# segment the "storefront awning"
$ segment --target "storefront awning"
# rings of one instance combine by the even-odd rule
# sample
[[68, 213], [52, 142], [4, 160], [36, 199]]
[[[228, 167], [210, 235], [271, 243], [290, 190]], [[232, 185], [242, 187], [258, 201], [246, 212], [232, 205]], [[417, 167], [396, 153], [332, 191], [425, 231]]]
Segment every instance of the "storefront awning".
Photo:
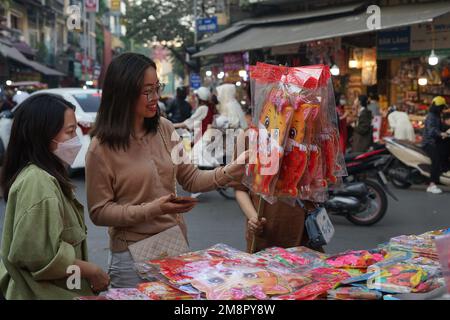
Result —
[[53, 69], [46, 66], [40, 63], [28, 59], [18, 50], [14, 47], [9, 46], [3, 43], [0, 43], [0, 53], [5, 57], [16, 61], [24, 65], [28, 66], [41, 73], [48, 76], [64, 76], [65, 74]]
[[199, 44], [216, 42], [226, 38], [233, 34], [249, 27], [249, 26], [256, 25], [278, 23], [292, 21], [296, 21], [303, 20], [348, 13], [352, 12], [361, 7], [361, 4], [350, 5], [342, 6], [304, 12], [298, 12], [294, 13], [247, 19], [245, 19], [234, 24], [230, 27], [207, 38], [199, 41]]
[[[367, 20], [371, 15], [364, 12], [355, 15], [307, 23], [290, 24], [265, 26], [255, 26], [240, 33], [234, 37], [214, 45], [194, 55], [196, 57], [267, 48], [324, 39], [358, 34], [376, 31], [368, 28], [367, 24]], [[441, 2], [437, 3], [405, 5], [392, 7], [381, 7], [381, 27], [377, 30], [387, 29], [421, 23], [430, 22], [435, 18], [450, 12], [450, 2]]]

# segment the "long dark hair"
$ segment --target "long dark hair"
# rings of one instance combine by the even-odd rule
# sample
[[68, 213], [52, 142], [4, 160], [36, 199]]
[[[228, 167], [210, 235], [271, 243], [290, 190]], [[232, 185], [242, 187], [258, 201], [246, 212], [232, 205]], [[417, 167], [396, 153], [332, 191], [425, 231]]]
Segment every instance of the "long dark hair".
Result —
[[[105, 144], [112, 149], [116, 150], [121, 149], [125, 150], [129, 147], [129, 143], [134, 123], [135, 105], [141, 93], [145, 71], [150, 67], [156, 69], [156, 64], [149, 58], [141, 54], [131, 53], [123, 53], [112, 60], [107, 70], [103, 86], [102, 97], [94, 128], [90, 136], [96, 136], [99, 140], [101, 144]], [[156, 132], [160, 117], [158, 108], [157, 114], [152, 118], [148, 118], [144, 119], [144, 126], [147, 133]]]
[[34, 164], [56, 178], [64, 194], [70, 198], [72, 195], [74, 187], [70, 181], [65, 167], [62, 161], [55, 155], [51, 152], [50, 147], [51, 142], [64, 126], [64, 117], [65, 111], [69, 108], [75, 110], [75, 106], [62, 98], [52, 94], [36, 94], [26, 99], [15, 113], [11, 131], [10, 140], [6, 152], [1, 178], [1, 183], [3, 190], [5, 202], [7, 201], [10, 188], [21, 171], [24, 168], [30, 163]]

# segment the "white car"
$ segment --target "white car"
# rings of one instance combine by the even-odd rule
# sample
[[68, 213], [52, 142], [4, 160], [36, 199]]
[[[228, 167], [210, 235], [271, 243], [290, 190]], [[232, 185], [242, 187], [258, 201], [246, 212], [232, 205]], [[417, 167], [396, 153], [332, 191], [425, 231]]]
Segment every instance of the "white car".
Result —
[[[76, 132], [82, 144], [81, 149], [71, 168], [72, 170], [84, 168], [85, 166], [85, 156], [91, 140], [89, 132], [95, 121], [96, 115], [100, 105], [101, 97], [101, 90], [97, 89], [67, 88], [58, 88], [56, 89], [47, 89], [37, 91], [30, 95], [30, 97], [36, 94], [49, 93], [57, 95], [74, 104], [76, 107], [75, 113], [78, 125]], [[4, 116], [0, 118], [0, 138], [5, 150], [9, 140], [11, 128], [13, 119], [10, 117]], [[12, 111], [13, 115], [17, 109], [19, 109], [21, 104], [18, 104]]]

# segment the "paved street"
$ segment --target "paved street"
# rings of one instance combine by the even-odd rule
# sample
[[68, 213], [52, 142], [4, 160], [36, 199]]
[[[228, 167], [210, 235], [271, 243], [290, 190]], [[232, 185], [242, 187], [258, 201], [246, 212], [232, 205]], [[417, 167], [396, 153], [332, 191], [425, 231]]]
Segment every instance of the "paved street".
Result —
[[[409, 190], [401, 190], [393, 189], [401, 201], [397, 202], [390, 199], [388, 212], [383, 220], [371, 227], [359, 227], [352, 224], [342, 217], [333, 216], [332, 220], [336, 229], [336, 234], [331, 244], [324, 249], [328, 252], [337, 252], [349, 249], [361, 249], [373, 247], [380, 243], [387, 241], [393, 236], [404, 234], [416, 234], [431, 230], [450, 226], [450, 189], [445, 189], [446, 193], [442, 195], [433, 195], [425, 193], [423, 185]], [[214, 244], [221, 242], [243, 250], [245, 246], [244, 234], [245, 220], [236, 202], [224, 199], [218, 192], [210, 192], [201, 195], [199, 204], [194, 210], [186, 215], [189, 231], [189, 239], [192, 250], [202, 249]], [[88, 242], [90, 259], [104, 268], [107, 266], [108, 246], [108, 237], [106, 228], [94, 226], [85, 211], [88, 228]], [[84, 177], [80, 175], [74, 178], [77, 188], [77, 194], [82, 203], [86, 204], [86, 197], [84, 187]], [[5, 205], [3, 200], [0, 205], [0, 226], [2, 226]]]

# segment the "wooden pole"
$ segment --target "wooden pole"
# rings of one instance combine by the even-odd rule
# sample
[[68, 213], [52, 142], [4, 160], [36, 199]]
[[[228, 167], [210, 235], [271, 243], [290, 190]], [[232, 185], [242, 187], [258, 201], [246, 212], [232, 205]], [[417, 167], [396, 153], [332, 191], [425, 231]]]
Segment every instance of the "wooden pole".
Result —
[[[258, 217], [258, 221], [263, 217], [264, 205], [264, 199], [260, 195], [257, 211]], [[256, 235], [257, 234], [253, 233], [251, 246], [250, 253], [254, 253], [256, 248]]]

